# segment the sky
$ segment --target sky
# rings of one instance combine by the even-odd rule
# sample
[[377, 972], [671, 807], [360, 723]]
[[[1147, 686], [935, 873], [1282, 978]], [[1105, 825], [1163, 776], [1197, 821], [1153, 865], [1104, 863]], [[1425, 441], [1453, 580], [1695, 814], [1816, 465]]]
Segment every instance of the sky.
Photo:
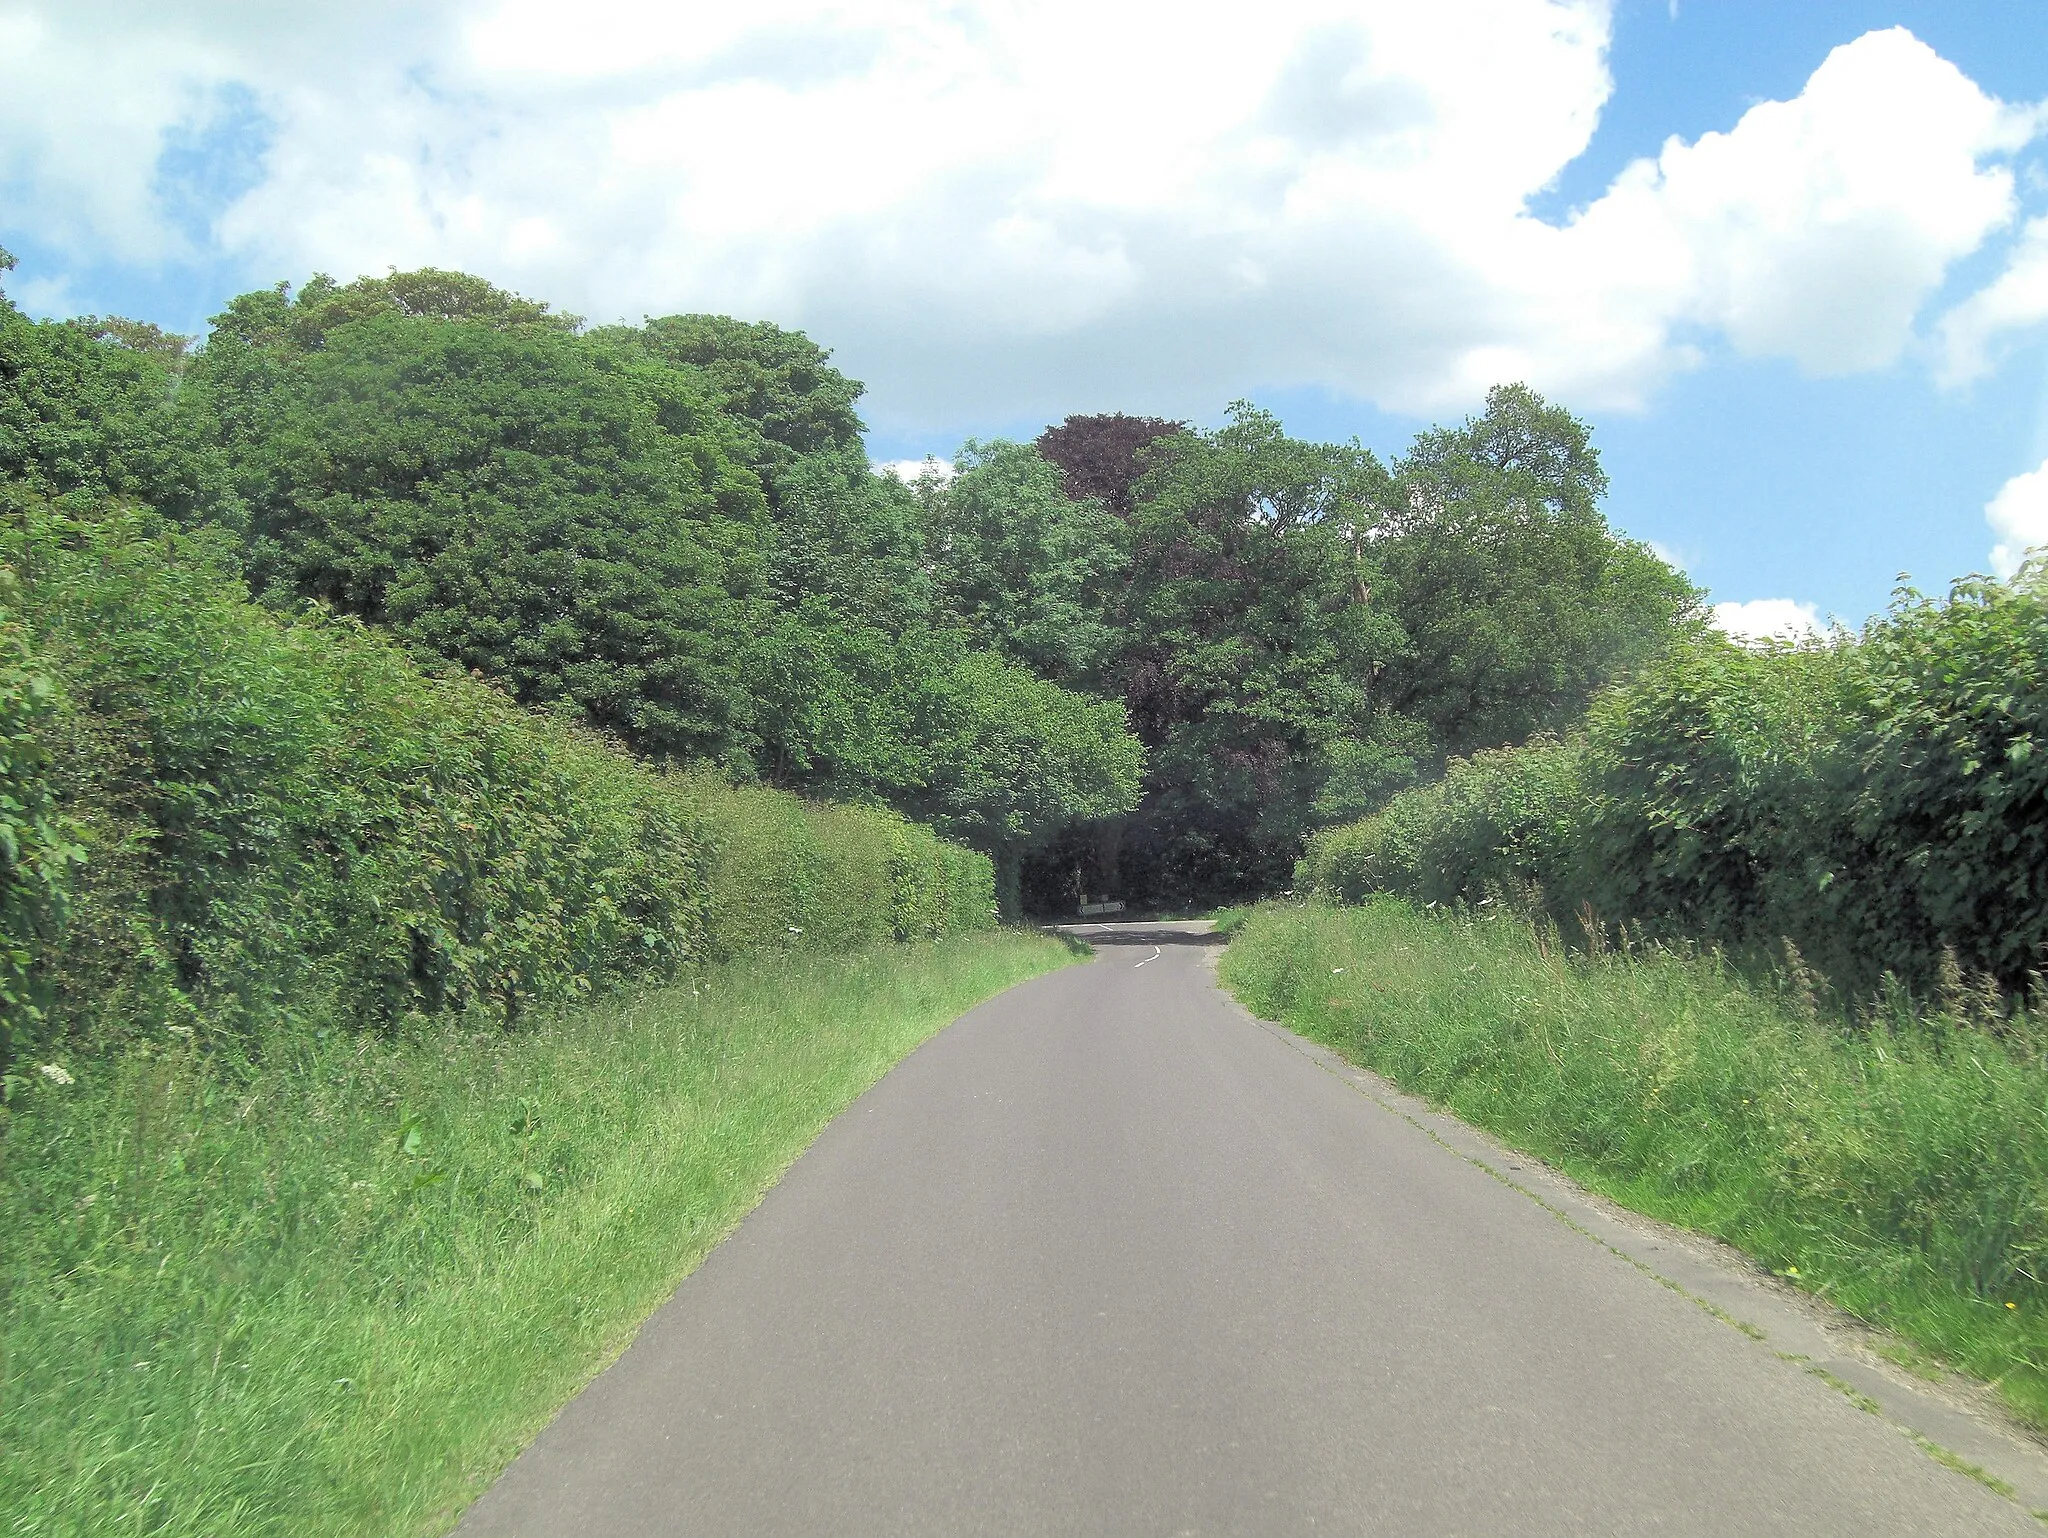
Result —
[[1968, 571], [2010, 572], [2048, 533], [2048, 0], [1267, 0], [1259, 6], [1102, 0], [668, 0], [354, 0], [348, 5], [241, 0], [0, 0], [0, 242], [21, 260], [5, 290], [33, 315], [122, 314], [197, 333], [232, 293], [326, 271], [340, 277], [429, 264], [462, 268], [598, 321], [707, 309], [804, 328], [869, 388], [862, 404], [878, 461], [949, 455], [969, 436], [1028, 436], [1070, 412], [1117, 410], [1216, 424], [1234, 399], [1266, 405], [1299, 435], [1363, 441], [1391, 459], [1418, 429], [1477, 410], [1489, 385], [1521, 379], [1590, 421], [1612, 482], [1609, 517], [1683, 566], [1742, 631], [1878, 612], [1902, 573], [1931, 590]]

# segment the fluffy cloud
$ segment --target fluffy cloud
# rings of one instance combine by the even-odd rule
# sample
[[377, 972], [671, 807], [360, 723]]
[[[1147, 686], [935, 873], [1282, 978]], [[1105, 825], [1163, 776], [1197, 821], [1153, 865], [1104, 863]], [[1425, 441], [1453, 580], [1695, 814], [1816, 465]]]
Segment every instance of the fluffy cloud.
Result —
[[[362, 0], [348, 8], [270, 5], [261, 0], [214, 0], [171, 7], [134, 0], [0, 0], [0, 217], [88, 260], [148, 263], [190, 255], [192, 236], [167, 205], [166, 161], [175, 162], [181, 144], [206, 135], [237, 102], [253, 96], [288, 125], [299, 125], [327, 101], [347, 113], [368, 94], [382, 97], [407, 66], [448, 46], [432, 6], [411, 6], [400, 0]], [[340, 136], [325, 146], [330, 155], [347, 158], [356, 148]]]
[[1968, 384], [1991, 370], [1997, 345], [2014, 334], [2048, 322], [2048, 216], [2030, 221], [1998, 278], [1943, 317], [1940, 329], [1941, 354], [1939, 376], [1948, 385]]
[[1749, 642], [1771, 639], [1796, 641], [1820, 633], [1821, 625], [1814, 605], [1789, 599], [1779, 598], [1715, 604], [1712, 610], [1712, 624], [1718, 629], [1738, 640]]
[[1812, 373], [1847, 373], [1889, 364], [1905, 348], [1916, 314], [1956, 261], [2012, 219], [2015, 207], [2011, 172], [1985, 158], [2020, 149], [2036, 131], [2035, 115], [2000, 105], [1902, 28], [1872, 33], [1829, 54], [1796, 100], [1756, 105], [1730, 131], [1667, 144], [1657, 161], [1633, 165], [1578, 222], [1565, 242], [1597, 277], [1596, 293], [1632, 295], [1659, 323], [1686, 322], [1719, 331], [1745, 354], [1787, 356]]
[[[1409, 411], [1463, 406], [1500, 378], [1527, 378], [1587, 406], [1635, 404], [1715, 339], [1821, 373], [1873, 367], [1898, 356], [1951, 264], [2015, 218], [2009, 155], [2041, 125], [1998, 103], [1905, 31], [1874, 32], [1834, 51], [1795, 100], [1758, 104], [1725, 132], [1668, 144], [1564, 224], [1535, 218], [1529, 204], [1586, 146], [1608, 94], [1609, 0], [1274, 0], [1257, 11], [1154, 0], [758, 0], [746, 7], [628, 0], [388, 0], [344, 9], [223, 0], [164, 7], [109, 0], [0, 0], [0, 192], [7, 222], [85, 255], [135, 260], [200, 244], [230, 255], [254, 278], [432, 262], [464, 266], [597, 317], [710, 308], [806, 326], [872, 385], [875, 414], [897, 425], [1108, 406], [1183, 416], [1253, 388], [1316, 383]], [[166, 147], [219, 140], [239, 122], [258, 170], [199, 219], [166, 187]]]
[[2031, 550], [2048, 545], [2048, 460], [2041, 467], [2008, 480], [1986, 508], [1986, 516], [1999, 540], [1991, 553], [1994, 569], [2002, 578], [2014, 575]]
[[914, 486], [928, 477], [942, 484], [953, 479], [957, 472], [955, 466], [947, 460], [929, 455], [922, 459], [909, 459], [873, 462], [873, 467], [877, 472], [893, 476], [906, 484]]

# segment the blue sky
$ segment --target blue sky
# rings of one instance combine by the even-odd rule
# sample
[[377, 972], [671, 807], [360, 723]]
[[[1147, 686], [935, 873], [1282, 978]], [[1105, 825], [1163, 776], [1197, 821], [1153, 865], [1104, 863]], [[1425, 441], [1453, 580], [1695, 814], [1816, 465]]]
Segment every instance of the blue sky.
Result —
[[[1928, 589], [1989, 566], [1984, 508], [2005, 481], [2048, 461], [2048, 338], [2036, 336], [1973, 390], [1944, 390], [1909, 362], [1847, 378], [1809, 378], [1794, 366], [1727, 356], [1665, 387], [1646, 411], [1590, 412], [1613, 485], [1608, 513], [1619, 526], [1675, 555], [1718, 600], [1793, 597], [1855, 624], [1884, 606], [1902, 573]], [[1989, 91], [2012, 102], [2048, 98], [2048, 9], [2035, 0], [1941, 0], [1937, 3], [1737, 0], [1638, 0], [1618, 6], [1611, 62], [1616, 87], [1591, 143], [1538, 206], [1554, 218], [1598, 196], [1629, 161], [1655, 155], [1666, 138], [1728, 129], [1755, 101], [1790, 99], [1832, 47], [1872, 30], [1905, 25]], [[1362, 438], [1384, 452], [1396, 452], [1418, 423], [1319, 392], [1276, 392], [1263, 399], [1301, 431]], [[1991, 276], [1989, 259], [1966, 263], [1947, 287], [1963, 292]]]
[[1672, 554], [1721, 601], [1784, 600], [1857, 621], [1882, 606], [1899, 572], [1934, 586], [2048, 534], [2048, 111], [2048, 9], [2037, 0], [1767, 4], [1754, 0], [1275, 0], [1250, 17], [1227, 5], [764, 0], [745, 8], [625, 0], [367, 0], [353, 7], [272, 7], [249, 0], [0, 0], [0, 241], [22, 258], [7, 291], [35, 314], [123, 313], [194, 331], [233, 292], [273, 281], [431, 263], [463, 267], [600, 320], [707, 308], [804, 326], [865, 380], [877, 459], [947, 453], [968, 435], [1025, 434], [1071, 410], [1126, 409], [1214, 422], [1237, 396], [1273, 407], [1294, 431], [1398, 450], [1417, 426], [1462, 415], [1496, 379], [1525, 377], [1596, 424], [1618, 526]]

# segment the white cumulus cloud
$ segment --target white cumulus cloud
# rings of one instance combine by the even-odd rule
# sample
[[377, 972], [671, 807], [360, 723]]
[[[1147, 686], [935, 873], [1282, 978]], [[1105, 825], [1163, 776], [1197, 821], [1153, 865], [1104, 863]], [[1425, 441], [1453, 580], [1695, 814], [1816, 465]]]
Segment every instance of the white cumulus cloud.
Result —
[[1606, 295], [1629, 294], [1663, 325], [1687, 322], [1720, 331], [1745, 354], [1787, 356], [1812, 373], [1843, 373], [1885, 365], [1904, 349], [1915, 317], [1953, 263], [2011, 220], [2016, 206], [2010, 169], [1986, 159], [2022, 147], [2036, 131], [2034, 115], [2002, 106], [1902, 28], [1869, 34], [1830, 53], [1796, 100], [1754, 106], [1729, 132], [1669, 142], [1656, 161], [1632, 165], [1571, 230], [1569, 244]]
[[2048, 460], [2036, 469], [2010, 478], [1986, 507], [1986, 517], [1999, 541], [1990, 554], [1997, 575], [2009, 578], [2017, 572], [2031, 550], [2048, 545]]
[[935, 455], [929, 455], [924, 458], [874, 462], [872, 468], [878, 473], [891, 475], [909, 485], [914, 486], [928, 476], [942, 484], [954, 478], [957, 472], [953, 462]]
[[[1531, 204], [1585, 150], [1610, 93], [1611, 0], [1273, 0], [1253, 11], [1194, 0], [758, 0], [744, 7], [699, 0], [376, 0], [347, 8], [240, 0], [0, 0], [0, 220], [86, 259], [141, 262], [203, 246], [260, 280], [428, 263], [462, 266], [596, 318], [711, 309], [805, 326], [872, 386], [870, 413], [896, 427], [1105, 407], [1188, 416], [1252, 389], [1318, 384], [1402, 411], [1458, 409], [1499, 380], [1521, 377], [1588, 407], [1635, 404], [1718, 341], [1823, 374], [1875, 367], [1900, 356], [1951, 266], [2017, 217], [2010, 156], [2043, 126], [2036, 114], [2001, 105], [1909, 33], [1894, 28], [1844, 42], [1791, 101], [1759, 103], [1724, 131], [1668, 143], [1568, 221], [1537, 218]], [[242, 99], [265, 127], [251, 176], [196, 226], [166, 196], [166, 149], [206, 141]]]
[[1947, 385], [1967, 384], [1989, 372], [1994, 365], [1997, 346], [2011, 336], [2048, 322], [2048, 216], [2029, 221], [1999, 277], [1944, 316], [1940, 326], [1941, 358], [1939, 375]]
[[1725, 602], [1714, 605], [1711, 614], [1713, 626], [1736, 639], [1747, 642], [1773, 639], [1794, 641], [1819, 634], [1822, 628], [1815, 605], [1785, 598], [1774, 598], [1737, 602]]

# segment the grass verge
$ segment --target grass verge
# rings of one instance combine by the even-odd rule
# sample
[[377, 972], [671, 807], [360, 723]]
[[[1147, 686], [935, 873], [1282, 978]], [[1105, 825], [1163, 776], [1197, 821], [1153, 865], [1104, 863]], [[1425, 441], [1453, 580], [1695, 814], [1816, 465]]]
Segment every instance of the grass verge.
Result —
[[1550, 935], [1508, 915], [1425, 913], [1395, 899], [1355, 907], [1268, 906], [1253, 913], [1221, 960], [1221, 978], [1248, 1007], [1330, 1047], [1633, 1209], [1727, 1239], [1782, 1275], [1963, 1370], [1996, 1383], [2024, 1421], [2048, 1430], [2048, 1079], [2040, 1022], [2019, 1017], [2000, 1038], [1943, 1018], [1894, 1017], [1854, 1032], [1821, 1023], [1795, 977], [1782, 990], [1732, 975], [1716, 958], [1662, 950], [1567, 956]]
[[0, 1531], [49, 1535], [399, 1534], [440, 1530], [745, 1213], [830, 1118], [933, 1032], [976, 1002], [1070, 957], [1057, 941], [1009, 930], [836, 956], [776, 955], [741, 960], [674, 987], [615, 999], [512, 1033], [351, 1036], [275, 1044], [258, 1063], [232, 1067], [180, 1043], [77, 1070], [74, 1083], [13, 1080], [0, 1138]]
[[1255, 910], [1245, 906], [1228, 906], [1213, 910], [1207, 915], [1211, 921], [1213, 932], [1218, 935], [1234, 937], [1243, 927]]

